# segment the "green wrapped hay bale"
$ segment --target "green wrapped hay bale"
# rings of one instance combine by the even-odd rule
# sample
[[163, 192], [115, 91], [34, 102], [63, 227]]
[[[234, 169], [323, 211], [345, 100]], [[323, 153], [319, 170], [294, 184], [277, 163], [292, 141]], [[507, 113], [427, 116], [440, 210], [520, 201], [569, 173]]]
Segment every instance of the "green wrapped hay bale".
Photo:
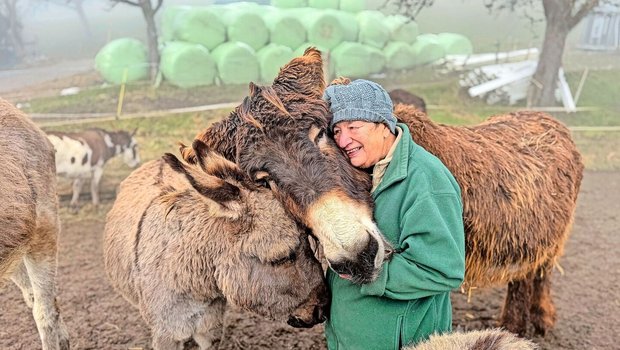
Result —
[[269, 31], [261, 15], [262, 8], [258, 5], [254, 3], [236, 3], [231, 5], [221, 6], [210, 6], [214, 11], [220, 15], [227, 29], [227, 41], [232, 42], [238, 41], [246, 43], [256, 51], [267, 44], [269, 40]]
[[321, 9], [338, 9], [339, 7], [339, 0], [308, 0], [308, 6], [312, 8]]
[[308, 4], [307, 0], [271, 0], [271, 5], [275, 7], [282, 8], [299, 8], [308, 6]]
[[274, 80], [282, 66], [283, 66], [295, 57], [292, 49], [286, 46], [273, 43], [271, 43], [259, 50], [256, 54], [259, 63], [260, 71], [261, 81], [266, 82], [270, 82]]
[[331, 51], [331, 63], [334, 67], [334, 72], [336, 76], [343, 76], [351, 78], [365, 77], [372, 73], [376, 73], [379, 66], [377, 52], [372, 50], [367, 46], [357, 42], [343, 42]]
[[146, 46], [138, 40], [131, 38], [120, 38], [109, 42], [105, 46], [100, 49], [95, 58], [95, 68], [107, 82], [117, 84], [121, 84], [126, 70], [126, 78], [125, 82], [131, 82], [148, 78], [149, 71], [148, 56]]
[[384, 22], [388, 28], [390, 32], [390, 41], [395, 41], [404, 42], [410, 44], [414, 43], [416, 38], [419, 34], [419, 29], [417, 23], [411, 19], [401, 15], [394, 15], [390, 16], [387, 16]]
[[213, 84], [217, 73], [215, 62], [205, 47], [199, 44], [183, 42], [168, 42], [162, 51], [161, 58], [160, 69], [165, 79], [174, 85], [184, 88], [199, 86], [209, 85]]
[[194, 7], [185, 5], [175, 5], [171, 6], [167, 6], [163, 9], [161, 23], [161, 36], [164, 41], [170, 41], [174, 40], [174, 23], [178, 14], [184, 12], [191, 10]]
[[214, 49], [211, 54], [216, 63], [219, 77], [224, 84], [246, 84], [252, 81], [258, 81], [260, 77], [259, 70], [259, 64], [254, 50], [247, 44], [240, 42], [226, 42]]
[[445, 54], [450, 55], [454, 54], [465, 55], [471, 55], [473, 52], [473, 47], [471, 42], [468, 38], [463, 35], [455, 33], [441, 33], [437, 35], [439, 43], [445, 50]]
[[353, 42], [358, 41], [359, 27], [356, 17], [353, 13], [335, 10], [327, 10], [339, 19], [341, 25], [344, 30], [344, 34], [343, 41], [351, 41]]
[[178, 10], [173, 22], [172, 39], [178, 41], [183, 41], [200, 44], [211, 50], [226, 41], [226, 33], [227, 29], [225, 25], [220, 19], [217, 13], [208, 7], [190, 7], [182, 10]]
[[415, 54], [413, 50], [410, 45], [404, 42], [389, 42], [383, 50], [385, 55], [386, 63], [386, 68], [393, 70], [397, 70], [406, 69], [412, 68], [415, 64]]
[[366, 4], [366, 0], [340, 0], [339, 10], [350, 12], [353, 13], [357, 13], [363, 11], [367, 9]]
[[306, 30], [307, 36], [307, 40], [320, 46], [329, 49], [333, 48], [342, 42], [345, 35], [345, 31], [342, 26], [339, 20], [333, 13], [333, 11], [328, 11], [307, 8], [303, 9], [289, 10], [289, 11], [300, 18]]
[[300, 20], [292, 14], [285, 11], [275, 10], [273, 11], [265, 11], [263, 18], [266, 25], [269, 30], [270, 36], [270, 42], [273, 43], [286, 46], [294, 50], [306, 41], [306, 29]]
[[417, 37], [415, 42], [411, 46], [413, 51], [415, 55], [415, 59], [416, 65], [421, 65], [431, 63], [437, 61], [445, 56], [445, 51], [443, 47], [439, 42], [437, 35], [433, 34], [422, 34]]
[[358, 41], [361, 43], [378, 48], [383, 48], [390, 38], [390, 32], [387, 26], [384, 24], [385, 20], [385, 15], [378, 11], [363, 11], [358, 13], [356, 17], [359, 25], [359, 37]]
[[371, 74], [381, 73], [384, 69], [386, 64], [386, 60], [385, 55], [383, 51], [375, 47], [366, 45], [366, 47], [370, 53], [371, 60], [371, 64], [370, 69]]

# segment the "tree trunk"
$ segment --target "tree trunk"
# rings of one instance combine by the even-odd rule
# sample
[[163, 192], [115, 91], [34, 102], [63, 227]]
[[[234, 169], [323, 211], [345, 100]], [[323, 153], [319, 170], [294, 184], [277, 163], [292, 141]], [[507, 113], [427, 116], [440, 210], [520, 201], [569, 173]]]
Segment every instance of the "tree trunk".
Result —
[[149, 58], [149, 66], [150, 78], [153, 83], [157, 76], [159, 70], [160, 56], [158, 49], [158, 42], [157, 29], [154, 17], [156, 10], [153, 10], [150, 0], [141, 0], [141, 5], [144, 17], [146, 21], [147, 27], [147, 35]]
[[546, 26], [543, 44], [537, 68], [530, 85], [528, 92], [528, 106], [533, 106], [542, 107], [555, 105], [555, 91], [557, 86], [558, 74], [559, 69], [562, 65], [562, 58], [567, 37], [570, 30], [571, 10], [570, 2], [563, 0], [543, 0], [546, 20]]

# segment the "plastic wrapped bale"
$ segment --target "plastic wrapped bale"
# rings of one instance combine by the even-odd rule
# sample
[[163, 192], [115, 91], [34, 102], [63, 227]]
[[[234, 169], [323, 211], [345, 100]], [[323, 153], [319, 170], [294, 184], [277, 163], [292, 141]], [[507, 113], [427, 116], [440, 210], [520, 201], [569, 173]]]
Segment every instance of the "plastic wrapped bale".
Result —
[[343, 11], [333, 10], [325, 10], [328, 11], [338, 18], [344, 31], [343, 41], [349, 41], [353, 42], [358, 41], [359, 29], [359, 25], [357, 21], [356, 16], [352, 13]]
[[256, 54], [259, 63], [260, 71], [261, 81], [266, 82], [271, 82], [277, 75], [281, 67], [286, 64], [295, 57], [292, 49], [286, 46], [273, 43], [271, 43], [259, 50]]
[[383, 48], [390, 38], [390, 31], [385, 23], [385, 15], [378, 11], [361, 11], [356, 16], [359, 26], [359, 37], [358, 41], [361, 43], [378, 48]]
[[174, 23], [178, 14], [192, 9], [194, 7], [186, 5], [175, 5], [164, 7], [162, 11], [161, 24], [160, 26], [161, 30], [161, 37], [162, 41], [170, 41], [174, 40]]
[[340, 0], [339, 10], [340, 8], [340, 10], [349, 12], [356, 13], [363, 11], [367, 9], [366, 4], [366, 0]]
[[213, 84], [217, 73], [216, 65], [208, 50], [203, 45], [184, 42], [168, 42], [162, 51], [161, 58], [160, 69], [165, 79], [174, 85], [184, 88], [199, 86], [209, 85]]
[[308, 0], [308, 6], [312, 8], [321, 9], [338, 9], [339, 7], [339, 0]]
[[228, 5], [214, 5], [209, 7], [220, 16], [227, 29], [227, 41], [232, 42], [238, 41], [246, 43], [256, 51], [266, 45], [269, 41], [269, 31], [262, 17], [262, 7], [254, 3], [235, 3]]
[[97, 54], [95, 58], [95, 68], [107, 82], [117, 84], [121, 84], [126, 70], [126, 78], [125, 82], [131, 82], [148, 78], [149, 71], [148, 56], [146, 46], [138, 40], [131, 38], [120, 38], [112, 41], [105, 45]]
[[219, 77], [224, 84], [246, 84], [252, 81], [258, 81], [260, 77], [259, 72], [259, 64], [254, 50], [247, 44], [240, 42], [226, 42], [212, 51], [211, 56], [215, 59]]
[[386, 68], [392, 70], [399, 70], [412, 68], [415, 64], [415, 55], [413, 50], [410, 45], [404, 42], [391, 42], [386, 45], [383, 51], [385, 55], [386, 61]]
[[275, 7], [282, 8], [299, 8], [308, 6], [308, 1], [306, 0], [271, 0], [271, 5]]
[[226, 40], [226, 27], [216, 12], [208, 7], [192, 7], [186, 6], [184, 8], [173, 10], [174, 13], [168, 15], [168, 21], [172, 28], [167, 30], [172, 36], [172, 40], [179, 41], [183, 41], [200, 44], [211, 50], [218, 46]]
[[411, 19], [401, 15], [394, 15], [390, 16], [387, 16], [384, 22], [388, 28], [390, 32], [390, 41], [394, 41], [403, 42], [410, 44], [415, 43], [416, 38], [419, 34], [419, 29], [417, 23]]
[[271, 8], [274, 10], [266, 10], [263, 16], [264, 21], [270, 33], [270, 42], [273, 43], [286, 46], [294, 50], [306, 41], [307, 36], [305, 27], [299, 19], [289, 12]]
[[433, 34], [422, 34], [417, 37], [415, 42], [411, 46], [413, 51], [415, 55], [415, 65], [421, 65], [431, 63], [437, 61], [445, 56], [445, 51], [443, 47], [439, 42], [437, 35]]
[[385, 60], [378, 49], [369, 47], [357, 42], [343, 42], [332, 50], [330, 57], [331, 61], [336, 76], [344, 76], [354, 78], [366, 77], [372, 73], [376, 73], [382, 70]]
[[319, 10], [309, 8], [289, 10], [288, 11], [300, 19], [306, 30], [308, 42], [316, 43], [318, 45], [327, 49], [332, 49], [342, 42], [345, 35], [345, 30], [343, 29], [339, 19], [333, 14], [333, 11]]
[[471, 55], [473, 52], [473, 46], [471, 42], [468, 38], [463, 35], [455, 33], [438, 33], [437, 36], [439, 43], [444, 49], [446, 55]]

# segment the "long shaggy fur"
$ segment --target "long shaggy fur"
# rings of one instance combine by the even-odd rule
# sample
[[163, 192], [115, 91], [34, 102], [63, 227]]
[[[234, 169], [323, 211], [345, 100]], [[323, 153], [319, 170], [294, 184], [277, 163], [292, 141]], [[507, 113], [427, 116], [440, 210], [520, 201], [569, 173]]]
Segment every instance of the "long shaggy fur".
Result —
[[537, 345], [528, 340], [520, 338], [509, 332], [499, 329], [488, 329], [488, 330], [464, 332], [457, 332], [441, 335], [432, 335], [430, 339], [414, 346], [405, 347], [404, 350], [534, 350], [539, 349]]

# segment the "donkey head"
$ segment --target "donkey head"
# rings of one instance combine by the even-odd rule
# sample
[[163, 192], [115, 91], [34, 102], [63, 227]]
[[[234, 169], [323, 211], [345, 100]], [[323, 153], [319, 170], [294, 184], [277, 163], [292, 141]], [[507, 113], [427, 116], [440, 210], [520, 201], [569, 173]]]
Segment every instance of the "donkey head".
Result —
[[[270, 190], [256, 185], [238, 166], [212, 151], [202, 141], [194, 140], [193, 149], [197, 165], [184, 164], [173, 155], [165, 154], [164, 159], [172, 169], [183, 174], [197, 192], [208, 199], [210, 204], [205, 216], [212, 219], [201, 229], [208, 230], [203, 236], [204, 242], [196, 242], [198, 249], [217, 253], [209, 255], [210, 262], [215, 265], [215, 283], [228, 303], [239, 308], [273, 319], [287, 318], [290, 325], [297, 327], [310, 327], [325, 320], [325, 309], [330, 301], [320, 263], [315, 259], [306, 231], [291, 218]], [[192, 213], [200, 222], [201, 211], [197, 206]], [[217, 204], [218, 209], [213, 209], [213, 201]], [[218, 225], [216, 221], [224, 224]]]
[[[271, 86], [262, 87], [251, 83], [249, 94], [229, 117], [201, 133], [198, 137], [229, 159], [236, 162], [256, 184], [271, 190], [291, 215], [300, 223], [309, 228], [320, 241], [329, 264], [335, 271], [357, 283], [368, 283], [376, 278], [389, 248], [372, 219], [372, 201], [369, 194], [370, 184], [368, 177], [351, 166], [345, 156], [326, 134], [329, 115], [328, 107], [322, 99], [322, 93], [325, 87], [320, 52], [312, 48], [282, 68]], [[193, 158], [190, 153], [184, 153], [187, 159]]]

